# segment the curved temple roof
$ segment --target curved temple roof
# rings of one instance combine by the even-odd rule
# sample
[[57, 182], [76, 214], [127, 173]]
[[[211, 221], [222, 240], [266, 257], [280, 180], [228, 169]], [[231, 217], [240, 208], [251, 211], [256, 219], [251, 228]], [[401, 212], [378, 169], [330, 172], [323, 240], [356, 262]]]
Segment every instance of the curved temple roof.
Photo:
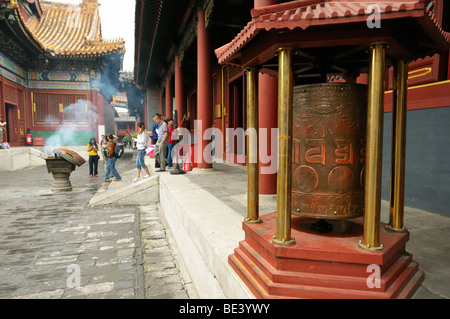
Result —
[[21, 10], [17, 10], [25, 26], [31, 35], [42, 47], [46, 51], [55, 56], [67, 57], [74, 56], [101, 55], [117, 52], [125, 53], [125, 41], [121, 38], [110, 40], [103, 39], [101, 33], [101, 25], [97, 0], [83, 0], [83, 2], [79, 5], [45, 1], [40, 1], [40, 7], [42, 11], [42, 17], [34, 15], [25, 20], [22, 15]]
[[229, 43], [215, 50], [215, 52], [220, 64], [228, 63], [239, 51], [261, 32], [277, 29], [300, 30], [304, 30], [315, 26], [328, 25], [335, 25], [362, 21], [366, 21], [369, 15], [373, 13], [373, 6], [379, 7], [380, 19], [395, 19], [408, 17], [429, 19], [429, 30], [434, 33], [435, 39], [439, 39], [448, 47], [450, 42], [448, 34], [439, 26], [431, 11], [430, 13], [425, 5], [426, 1], [422, 0], [388, 1], [359, 1], [299, 0], [252, 10], [252, 19], [242, 31]]

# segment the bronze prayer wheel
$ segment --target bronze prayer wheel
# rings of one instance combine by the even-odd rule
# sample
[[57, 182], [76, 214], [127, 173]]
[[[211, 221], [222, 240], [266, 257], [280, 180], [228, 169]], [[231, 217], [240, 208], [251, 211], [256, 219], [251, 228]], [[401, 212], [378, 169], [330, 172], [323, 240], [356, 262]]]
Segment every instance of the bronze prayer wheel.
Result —
[[364, 170], [367, 104], [367, 86], [353, 83], [328, 83], [320, 84], [301, 85], [294, 88], [293, 117], [292, 180], [292, 211], [294, 215], [325, 219], [344, 219], [360, 217], [364, 214]]

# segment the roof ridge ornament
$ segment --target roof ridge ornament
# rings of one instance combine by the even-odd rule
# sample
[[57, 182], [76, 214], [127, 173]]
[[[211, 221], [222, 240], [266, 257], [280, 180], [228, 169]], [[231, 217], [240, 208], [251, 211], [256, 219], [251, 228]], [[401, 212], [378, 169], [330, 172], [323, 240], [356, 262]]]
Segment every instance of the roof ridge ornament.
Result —
[[10, 0], [10, 4], [9, 8], [12, 10], [15, 9], [19, 9], [19, 4], [18, 6], [17, 0]]
[[91, 13], [95, 13], [98, 9], [100, 5], [98, 1], [99, 0], [82, 0], [81, 6], [84, 12], [85, 11]]

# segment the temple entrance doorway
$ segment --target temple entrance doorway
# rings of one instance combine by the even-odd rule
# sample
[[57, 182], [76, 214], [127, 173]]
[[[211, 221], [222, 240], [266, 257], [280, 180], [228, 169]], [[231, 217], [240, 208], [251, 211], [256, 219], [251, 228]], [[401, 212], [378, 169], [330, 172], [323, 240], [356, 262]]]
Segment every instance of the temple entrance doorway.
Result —
[[19, 140], [20, 136], [18, 118], [19, 120], [18, 113], [18, 109], [17, 105], [14, 105], [6, 103], [5, 105], [6, 115], [6, 121], [7, 123], [6, 130], [4, 138], [4, 141], [9, 143], [12, 146], [19, 146]]

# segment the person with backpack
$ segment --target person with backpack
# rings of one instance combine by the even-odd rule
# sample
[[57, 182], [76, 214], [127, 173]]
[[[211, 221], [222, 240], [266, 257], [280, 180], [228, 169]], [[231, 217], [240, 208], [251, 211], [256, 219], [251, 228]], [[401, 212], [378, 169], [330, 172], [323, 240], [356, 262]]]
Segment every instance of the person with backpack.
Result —
[[144, 122], [140, 121], [138, 125], [139, 130], [137, 138], [131, 138], [136, 144], [137, 150], [138, 150], [136, 163], [137, 169], [137, 177], [132, 181], [137, 181], [141, 179], [141, 169], [143, 168], [147, 174], [144, 178], [150, 176], [149, 170], [144, 160], [145, 158], [146, 148], [151, 145], [151, 141], [148, 133], [145, 127]]
[[116, 171], [115, 164], [117, 159], [116, 154], [116, 142], [114, 141], [114, 137], [111, 133], [107, 136], [108, 142], [108, 161], [106, 169], [105, 178], [105, 182], [110, 182], [112, 178], [109, 178], [111, 172], [116, 180], [120, 181], [121, 177], [117, 170]]

